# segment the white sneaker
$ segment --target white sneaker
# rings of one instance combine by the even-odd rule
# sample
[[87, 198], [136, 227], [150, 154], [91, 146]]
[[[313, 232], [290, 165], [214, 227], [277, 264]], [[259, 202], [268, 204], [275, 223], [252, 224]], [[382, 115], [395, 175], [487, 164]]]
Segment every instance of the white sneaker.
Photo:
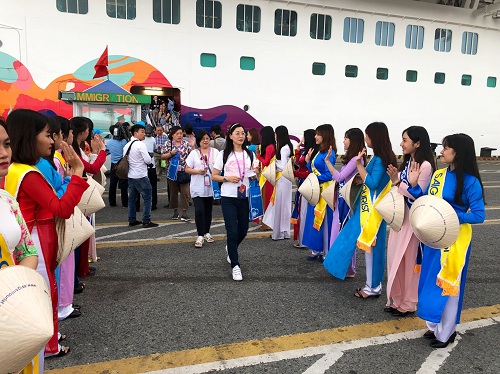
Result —
[[203, 236], [198, 236], [196, 241], [195, 243], [195, 247], [200, 248], [202, 247], [204, 239]]
[[232, 272], [232, 276], [234, 281], [242, 281], [242, 275], [240, 267], [238, 265], [234, 267], [233, 266]]
[[225, 249], [226, 251], [227, 257], [227, 261], [230, 265], [231, 263], [231, 261], [229, 256], [228, 253], [227, 245], [226, 245]]
[[209, 243], [213, 243], [215, 241], [213, 237], [209, 234], [211, 233], [206, 233], [204, 236], [205, 241]]

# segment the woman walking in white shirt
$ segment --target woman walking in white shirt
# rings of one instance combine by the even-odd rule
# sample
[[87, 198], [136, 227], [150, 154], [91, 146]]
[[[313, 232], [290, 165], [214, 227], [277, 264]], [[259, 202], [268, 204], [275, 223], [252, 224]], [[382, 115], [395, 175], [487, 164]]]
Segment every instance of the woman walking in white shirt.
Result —
[[[232, 269], [232, 276], [234, 281], [242, 281], [242, 276], [238, 256], [238, 246], [246, 236], [249, 225], [249, 202], [248, 198], [249, 182], [249, 178], [255, 177], [258, 166], [258, 161], [255, 155], [244, 146], [245, 136], [245, 131], [241, 124], [236, 123], [229, 127], [224, 151], [219, 154], [215, 162], [212, 177], [215, 182], [223, 182], [221, 188], [221, 205], [224, 218], [227, 235], [227, 243], [226, 247], [228, 255], [228, 262], [230, 262]], [[223, 175], [219, 174], [223, 170]]]
[[211, 175], [214, 163], [219, 153], [217, 149], [210, 147], [210, 137], [206, 130], [200, 130], [196, 132], [195, 142], [198, 148], [190, 153], [186, 160], [186, 164], [185, 171], [189, 174], [191, 174], [190, 191], [195, 210], [195, 222], [197, 229], [198, 236], [195, 243], [195, 247], [201, 248], [204, 241], [211, 243], [215, 241], [209, 232], [212, 220], [213, 194], [212, 179]]

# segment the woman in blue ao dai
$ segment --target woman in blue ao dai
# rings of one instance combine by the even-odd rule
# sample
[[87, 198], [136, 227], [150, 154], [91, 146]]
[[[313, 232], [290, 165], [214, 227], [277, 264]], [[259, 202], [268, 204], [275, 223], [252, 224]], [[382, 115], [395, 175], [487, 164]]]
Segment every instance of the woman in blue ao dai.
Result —
[[[366, 266], [366, 280], [365, 285], [357, 289], [354, 295], [359, 298], [379, 297], [382, 291], [381, 283], [384, 275], [385, 263], [386, 223], [373, 212], [373, 207], [377, 199], [383, 197], [390, 187], [390, 179], [386, 172], [388, 165], [397, 166], [396, 157], [393, 152], [386, 124], [379, 122], [373, 122], [365, 130], [365, 141], [367, 146], [373, 149], [374, 155], [366, 167], [361, 163], [366, 150], [359, 153], [356, 159], [356, 168], [360, 176], [356, 176], [354, 182], [362, 185], [360, 198], [356, 201], [353, 215], [342, 230], [330, 249], [324, 265], [327, 270], [334, 276], [340, 279], [345, 279], [354, 251], [358, 247], [364, 250]], [[360, 223], [363, 218], [363, 225]]]
[[[323, 263], [323, 259], [328, 250], [330, 239], [330, 228], [332, 223], [333, 213], [332, 209], [327, 205], [325, 200], [321, 197], [316, 206], [308, 205], [304, 230], [303, 244], [310, 248], [312, 254], [306, 259], [312, 261], [317, 260]], [[330, 155], [329, 160], [331, 164], [335, 164], [336, 158], [336, 144], [333, 127], [328, 124], [317, 127], [315, 138], [316, 142], [319, 146], [319, 151], [313, 159], [310, 158], [314, 150], [311, 148], [306, 156], [307, 168], [317, 176], [322, 192], [332, 181], [332, 176], [326, 165], [325, 159], [331, 146], [334, 152]]]
[[[352, 213], [349, 207], [340, 192], [340, 188], [357, 174], [356, 159], [358, 154], [365, 148], [364, 135], [361, 129], [357, 128], [352, 128], [345, 133], [343, 142], [344, 146], [345, 154], [342, 159], [342, 166], [340, 171], [337, 171], [329, 161], [329, 156], [325, 160], [328, 168], [332, 175], [332, 179], [338, 183], [338, 194], [334, 211], [331, 231], [330, 246], [332, 246], [340, 231], [348, 221]], [[356, 252], [352, 257], [351, 262], [346, 277], [353, 278], [356, 272]], [[363, 155], [362, 164], [366, 166], [366, 156]]]
[[[472, 229], [469, 224], [483, 223], [485, 216], [483, 188], [478, 169], [473, 139], [465, 134], [455, 134], [445, 137], [442, 142], [441, 161], [449, 166], [445, 169], [437, 170], [432, 177], [427, 193], [440, 196], [452, 206], [458, 217], [460, 225], [460, 231], [457, 241], [451, 246], [445, 249], [435, 249], [424, 245], [421, 272], [418, 291], [418, 316], [426, 321], [429, 330], [424, 334], [425, 338], [432, 339], [430, 345], [434, 348], [443, 348], [454, 341], [456, 334], [456, 327], [460, 320], [471, 247]], [[415, 164], [410, 171], [409, 181], [412, 186], [408, 190], [415, 199], [425, 194], [417, 182], [420, 166]]]

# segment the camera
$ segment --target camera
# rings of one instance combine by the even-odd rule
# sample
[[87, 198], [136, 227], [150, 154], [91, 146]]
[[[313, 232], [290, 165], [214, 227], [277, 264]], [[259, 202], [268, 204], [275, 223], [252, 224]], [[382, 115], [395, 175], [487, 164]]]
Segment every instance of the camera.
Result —
[[109, 131], [113, 134], [113, 139], [118, 140], [120, 141], [124, 139], [128, 142], [130, 140], [131, 136], [130, 132], [127, 127], [128, 126], [120, 125], [114, 125], [113, 131]]

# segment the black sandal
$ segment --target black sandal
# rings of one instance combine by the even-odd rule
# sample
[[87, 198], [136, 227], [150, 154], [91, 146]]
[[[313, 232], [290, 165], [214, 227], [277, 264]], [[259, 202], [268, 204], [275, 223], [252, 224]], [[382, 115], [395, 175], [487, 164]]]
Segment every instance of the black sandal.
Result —
[[358, 288], [354, 294], [355, 297], [358, 298], [366, 300], [366, 299], [373, 298], [379, 298], [380, 296], [379, 294], [373, 295], [368, 295], [364, 296], [362, 292], [362, 288]]
[[53, 355], [47, 356], [44, 358], [46, 359], [60, 357], [62, 357], [66, 355], [70, 352], [70, 348], [66, 346], [61, 346], [61, 347], [58, 353]]

